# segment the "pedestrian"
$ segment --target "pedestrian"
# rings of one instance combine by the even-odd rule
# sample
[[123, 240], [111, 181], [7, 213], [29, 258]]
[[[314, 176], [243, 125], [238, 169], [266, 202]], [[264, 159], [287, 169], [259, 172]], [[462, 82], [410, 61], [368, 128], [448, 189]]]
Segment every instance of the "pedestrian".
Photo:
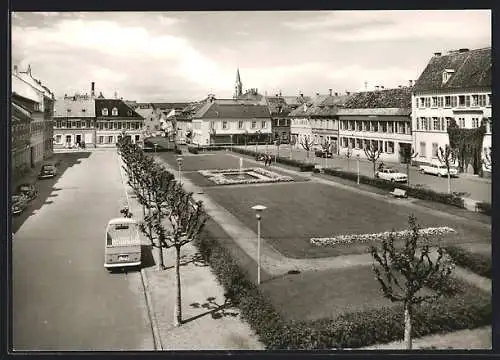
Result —
[[272, 162], [272, 156], [270, 155], [268, 155], [268, 166], [271, 166]]

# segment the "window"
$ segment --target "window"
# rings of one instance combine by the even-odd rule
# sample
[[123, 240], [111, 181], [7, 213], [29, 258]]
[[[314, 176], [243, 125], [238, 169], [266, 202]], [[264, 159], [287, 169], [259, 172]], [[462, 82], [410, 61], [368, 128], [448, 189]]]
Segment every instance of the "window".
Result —
[[458, 98], [458, 106], [461, 107], [465, 107], [466, 104], [465, 95], [460, 95]]
[[140, 139], [140, 135], [135, 135], [135, 141], [139, 141]]
[[383, 121], [385, 122], [381, 122], [381, 124], [382, 132], [385, 133], [387, 132], [387, 122]]
[[444, 107], [451, 107], [451, 96], [445, 96], [444, 101], [445, 99], [444, 103]]
[[472, 118], [472, 128], [476, 128], [479, 127], [479, 118]]
[[113, 136], [108, 136], [108, 143], [112, 144], [113, 142]]
[[56, 128], [61, 128], [61, 121], [59, 120], [57, 121], [56, 122]]
[[439, 119], [440, 118], [436, 117], [431, 118], [433, 119], [433, 129], [431, 130], [440, 130], [440, 124]]
[[397, 127], [398, 125], [398, 133], [403, 134], [405, 133], [405, 129], [404, 125], [406, 125], [402, 122], [398, 122], [397, 125], [398, 123]]
[[420, 153], [419, 151], [420, 157], [421, 157], [425, 158], [426, 156], [426, 143], [424, 142], [420, 142]]
[[264, 120], [262, 120], [261, 123], [261, 128], [266, 128], [267, 126], [267, 122]]
[[[70, 114], [71, 113], [71, 109], [67, 109], [67, 113]], [[35, 108], [35, 110], [36, 110], [36, 109]]]
[[244, 121], [240, 120], [238, 122], [238, 127], [239, 129], [243, 129], [243, 122]]
[[102, 114], [103, 116], [107, 116], [108, 114], [108, 109], [107, 108], [103, 108], [102, 110]]
[[416, 130], [419, 130], [420, 128], [420, 126], [421, 118], [417, 118], [416, 121]]
[[82, 109], [81, 111], [82, 113], [86, 113], [86, 109]]
[[92, 127], [91, 120], [87, 120], [86, 123], [86, 127], [91, 128]]
[[273, 119], [273, 126], [277, 127], [278, 125], [279, 127], [279, 120], [277, 119]]
[[67, 121], [67, 127], [69, 130], [72, 126], [72, 123], [74, 122], [71, 121]]
[[56, 135], [56, 143], [58, 144], [62, 143], [62, 135]]
[[441, 124], [441, 131], [445, 131], [445, 118], [443, 117], [442, 116], [440, 120]]
[[115, 106], [112, 110], [112, 116], [117, 116], [118, 114], [118, 110]]
[[487, 98], [486, 95], [478, 95], [477, 106], [481, 107], [485, 107], [486, 105]]
[[470, 107], [471, 105], [471, 96], [467, 95], [465, 97], [465, 107]]
[[76, 128], [80, 128], [81, 126], [81, 122], [80, 121], [76, 121], [76, 125], [75, 126]]
[[479, 105], [479, 95], [475, 94], [477, 95], [472, 95], [471, 98], [472, 98], [471, 101], [471, 106], [474, 107], [478, 107]]
[[377, 121], [373, 121], [372, 123], [373, 129], [374, 132], [378, 132], [378, 123]]
[[465, 118], [459, 118], [459, 127], [461, 128], [465, 128]]
[[369, 123], [367, 121], [363, 121], [362, 124], [362, 130], [364, 131], [368, 131], [369, 129]]
[[486, 106], [489, 106], [487, 107], [491, 106], [491, 94], [488, 94], [487, 97], [487, 101]]
[[430, 97], [426, 97], [425, 100], [425, 107], [427, 108], [431, 107], [431, 99]]
[[394, 142], [392, 141], [387, 141], [386, 144], [386, 152], [390, 154], [394, 153]]
[[113, 124], [113, 128], [114, 130], [118, 130], [118, 122], [114, 122]]
[[432, 143], [432, 158], [437, 158], [438, 156], [438, 143]]
[[104, 142], [104, 136], [99, 136], [98, 139], [99, 144], [105, 143]]
[[421, 126], [422, 124], [421, 129], [424, 130], [429, 130], [428, 123], [428, 119], [424, 117], [422, 117], [421, 120]]
[[356, 130], [358, 131], [362, 131], [363, 129], [363, 123], [360, 121], [356, 121]]
[[254, 129], [256, 128], [256, 122], [254, 119], [251, 123], [251, 128]]
[[355, 130], [355, 126], [354, 121], [349, 121], [349, 129], [350, 131], [354, 131]]
[[222, 124], [222, 129], [228, 129], [228, 125], [227, 121], [223, 121]]
[[432, 106], [433, 108], [437, 107], [437, 101], [438, 97], [432, 97]]
[[425, 99], [424, 97], [420, 97], [419, 100], [419, 106], [420, 108], [424, 108], [425, 106]]
[[457, 107], [457, 96], [451, 96], [451, 107]]
[[71, 135], [66, 135], [66, 139], [65, 142], [67, 143], [71, 143], [71, 139], [72, 139]]
[[357, 138], [355, 140], [355, 147], [356, 149], [360, 149], [361, 147], [361, 139]]
[[437, 105], [440, 108], [444, 107], [443, 106], [444, 100], [442, 96], [440, 96], [439, 98], [438, 96]]
[[127, 116], [132, 116], [132, 111], [130, 110], [127, 111]]
[[131, 124], [132, 123], [128, 122], [126, 124], [126, 129], [129, 130], [131, 129]]

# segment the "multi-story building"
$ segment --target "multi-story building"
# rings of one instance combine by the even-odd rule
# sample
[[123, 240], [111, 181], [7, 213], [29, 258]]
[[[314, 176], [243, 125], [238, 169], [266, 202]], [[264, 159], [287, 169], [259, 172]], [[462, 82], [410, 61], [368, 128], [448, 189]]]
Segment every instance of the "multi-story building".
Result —
[[24, 98], [19, 101], [19, 96], [14, 96], [13, 94], [11, 105], [11, 135], [12, 139], [11, 148], [11, 166], [13, 178], [20, 176], [29, 168], [33, 165], [31, 163], [30, 148], [31, 139], [30, 126], [32, 121], [31, 112], [25, 108], [22, 104], [32, 100]]
[[305, 102], [309, 101], [310, 97], [298, 96], [283, 96], [279, 93], [274, 96], [267, 96], [266, 99], [267, 105], [271, 114], [272, 120], [272, 139], [275, 141], [279, 139], [281, 143], [289, 143], [290, 139], [290, 132], [291, 120], [289, 117], [290, 113]]
[[174, 103], [164, 102], [160, 103], [156, 102], [151, 103], [147, 102], [136, 103], [133, 109], [144, 118], [144, 136], [149, 137], [149, 136], [158, 135], [165, 132], [169, 133], [170, 137], [174, 136], [173, 127], [171, 121], [173, 119], [167, 119], [167, 116], [174, 110], [179, 112], [186, 107], [189, 103]]
[[387, 89], [354, 93], [346, 102], [343, 109], [339, 110], [337, 114], [339, 118], [339, 144], [340, 154], [345, 154], [350, 148], [353, 157], [359, 155], [365, 159], [364, 149], [372, 146], [381, 150], [380, 160], [391, 162], [401, 162], [400, 148], [411, 148], [412, 141], [411, 122], [411, 87], [401, 87], [394, 89]]
[[121, 99], [115, 99], [95, 98], [96, 132], [97, 146], [103, 147], [114, 146], [121, 137], [124, 130], [133, 143], [139, 142], [143, 141], [142, 127], [143, 127], [144, 118], [137, 113]]
[[91, 95], [85, 94], [76, 94], [70, 97], [66, 94], [62, 97], [56, 100], [55, 106], [54, 119], [55, 123], [54, 130], [54, 148], [72, 148], [76, 146], [96, 147], [96, 133], [95, 120], [96, 116], [95, 109], [94, 83], [92, 83], [92, 88]]
[[12, 81], [12, 99], [17, 105], [28, 111], [32, 120], [30, 123], [29, 165], [33, 167], [40, 162], [48, 157], [52, 156], [53, 146], [53, 123], [54, 101], [54, 95], [46, 86], [42, 85], [41, 81], [33, 78], [30, 65], [25, 72], [19, 71], [15, 65], [11, 77]]
[[271, 118], [268, 107], [264, 105], [258, 105], [234, 99], [216, 99], [213, 97], [209, 97], [208, 101], [202, 105], [192, 117], [193, 136], [192, 143], [201, 146], [205, 146], [213, 144], [239, 144], [262, 143], [270, 142], [271, 136]]
[[484, 120], [486, 124], [486, 133], [483, 140], [483, 151], [490, 152], [492, 131], [491, 126], [491, 71], [492, 67], [491, 56], [491, 47], [472, 50], [464, 49], [449, 52], [445, 55], [439, 52], [435, 53], [416, 82], [413, 91], [412, 102], [413, 146], [419, 154], [416, 160], [421, 163], [431, 162], [437, 158], [438, 148], [450, 144], [447, 129], [452, 118], [460, 128], [478, 128]]

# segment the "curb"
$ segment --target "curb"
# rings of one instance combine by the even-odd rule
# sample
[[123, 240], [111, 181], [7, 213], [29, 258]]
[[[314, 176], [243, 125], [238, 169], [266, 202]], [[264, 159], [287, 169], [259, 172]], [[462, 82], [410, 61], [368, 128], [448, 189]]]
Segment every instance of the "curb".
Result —
[[[153, 341], [155, 350], [163, 350], [163, 347], [161, 339], [160, 332], [150, 293], [149, 290], [149, 283], [147, 275], [145, 269], [141, 267], [140, 271], [141, 277], [141, 282], [143, 286], [144, 290], [144, 294], [146, 302], [147, 311], [151, 326], [153, 337]], [[122, 166], [124, 166], [123, 162], [119, 154], [117, 154], [122, 185], [124, 189], [128, 208], [130, 209], [130, 201], [126, 187], [129, 186], [125, 184], [123, 170]]]

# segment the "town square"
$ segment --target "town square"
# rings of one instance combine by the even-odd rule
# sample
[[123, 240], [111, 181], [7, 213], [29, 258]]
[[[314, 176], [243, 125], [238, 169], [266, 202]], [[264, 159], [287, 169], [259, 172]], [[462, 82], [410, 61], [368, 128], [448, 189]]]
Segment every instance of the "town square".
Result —
[[[491, 13], [485, 10], [431, 11], [390, 11], [236, 12], [188, 12], [70, 13], [12, 12], [11, 126], [12, 130], [11, 176], [12, 322], [11, 350], [15, 352], [50, 351], [301, 350], [492, 350], [492, 253], [491, 244], [492, 104]], [[305, 51], [301, 45], [319, 57], [316, 62], [290, 58], [285, 55]], [[255, 41], [278, 23], [284, 38]], [[390, 55], [406, 43], [415, 45], [411, 53], [400, 58]], [[416, 29], [441, 23], [441, 38]], [[377, 47], [386, 51], [370, 53], [370, 62], [356, 56]], [[304, 29], [315, 34], [305, 46], [300, 40]], [[467, 37], [462, 37], [464, 23], [472, 24]], [[259, 58], [271, 45], [279, 49]], [[324, 45], [331, 41], [337, 49], [331, 52]], [[105, 40], [117, 40], [106, 49]]]

